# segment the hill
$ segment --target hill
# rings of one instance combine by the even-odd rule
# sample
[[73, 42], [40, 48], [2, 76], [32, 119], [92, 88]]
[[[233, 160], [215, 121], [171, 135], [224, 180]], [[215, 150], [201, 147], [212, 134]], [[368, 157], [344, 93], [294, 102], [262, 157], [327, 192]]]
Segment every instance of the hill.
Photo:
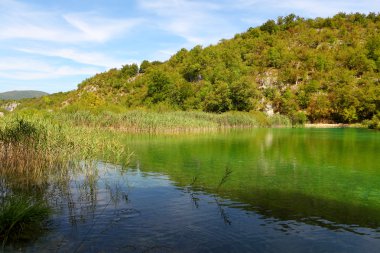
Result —
[[28, 98], [36, 98], [48, 95], [48, 93], [43, 92], [39, 91], [29, 90], [26, 90], [22, 91], [12, 91], [0, 93], [0, 100], [18, 100]]
[[180, 110], [197, 110], [219, 113], [229, 111], [262, 111], [268, 114], [277, 113], [283, 114], [297, 120], [307, 118], [312, 122], [331, 122], [348, 123], [361, 122], [375, 117], [380, 111], [380, 15], [372, 13], [367, 15], [358, 13], [352, 14], [340, 13], [330, 18], [305, 19], [292, 14], [273, 20], [269, 20], [261, 26], [252, 28], [227, 40], [223, 39], [217, 44], [206, 47], [196, 46], [190, 50], [182, 49], [165, 62], [153, 62], [143, 61], [140, 66], [133, 64], [110, 70], [83, 81], [76, 91], [58, 94], [26, 102], [21, 107], [75, 111], [84, 108], [97, 111], [108, 110], [118, 111], [130, 108], [142, 108]]

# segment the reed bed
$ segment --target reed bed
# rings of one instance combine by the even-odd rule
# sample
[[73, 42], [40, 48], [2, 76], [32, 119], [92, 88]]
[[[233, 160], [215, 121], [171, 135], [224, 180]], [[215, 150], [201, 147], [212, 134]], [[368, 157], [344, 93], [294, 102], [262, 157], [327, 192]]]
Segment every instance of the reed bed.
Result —
[[222, 129], [239, 128], [246, 128], [291, 126], [290, 120], [284, 116], [276, 115], [272, 117], [268, 117], [261, 113], [256, 112], [252, 113], [244, 112], [229, 112], [221, 114], [215, 114], [196, 111], [184, 112], [185, 111], [162, 112], [139, 110], [134, 110], [124, 113], [118, 113], [104, 112], [96, 114], [86, 111], [79, 111], [75, 113], [64, 113], [52, 114], [51, 118], [56, 121], [63, 121], [76, 126], [81, 126], [89, 128], [105, 129], [111, 129], [119, 131], [135, 133], [172, 133], [195, 132], [202, 132], [217, 131]]
[[42, 230], [43, 222], [50, 212], [47, 193], [52, 184], [63, 188], [75, 174], [95, 170], [98, 163], [104, 161], [124, 165], [129, 162], [131, 154], [125, 151], [124, 145], [116, 140], [111, 138], [104, 132], [72, 126], [65, 123], [58, 124], [50, 119], [38, 116], [34, 116], [20, 118], [16, 116], [3, 118], [0, 122], [0, 240], [5, 244], [9, 238], [29, 237], [31, 229]]
[[[72, 154], [70, 147], [72, 145], [66, 139], [61, 130], [61, 129], [46, 125], [29, 122], [21, 119], [22, 120], [10, 121], [5, 122], [0, 130], [0, 165], [2, 172], [6, 171], [10, 171], [28, 175], [30, 174], [39, 177], [39, 173], [35, 173], [40, 170], [44, 170], [47, 168], [62, 168], [66, 163]], [[33, 173], [28, 173], [32, 171]]]

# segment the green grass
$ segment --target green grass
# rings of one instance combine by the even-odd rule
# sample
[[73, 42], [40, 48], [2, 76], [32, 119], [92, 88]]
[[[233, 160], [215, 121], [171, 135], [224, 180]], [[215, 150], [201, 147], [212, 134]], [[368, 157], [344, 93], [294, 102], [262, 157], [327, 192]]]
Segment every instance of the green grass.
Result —
[[277, 127], [282, 126], [291, 126], [291, 122], [286, 116], [276, 115], [272, 117], [268, 117], [262, 113], [258, 112], [230, 112], [219, 114], [196, 111], [165, 111], [161, 112], [144, 110], [133, 110], [122, 113], [102, 112], [97, 114], [87, 111], [80, 111], [73, 113], [65, 113], [61, 112], [47, 113], [43, 116], [54, 122], [63, 122], [72, 126], [79, 127], [83, 127], [93, 129], [109, 129], [119, 131], [135, 133], [173, 133], [202, 132], [217, 131], [222, 129], [237, 128]]
[[75, 126], [63, 118], [51, 118], [38, 115], [20, 117], [16, 115], [12, 117], [5, 117], [0, 124], [0, 165], [8, 170], [17, 171], [23, 173], [29, 172], [33, 170], [43, 172], [54, 170], [61, 170], [67, 167], [68, 163], [98, 160], [113, 162], [118, 163], [117, 159], [121, 159], [123, 155], [128, 156], [125, 152], [125, 147], [115, 140], [110, 138], [106, 131], [101, 131], [97, 129], [89, 129], [82, 126]]
[[65, 166], [67, 162], [73, 155], [72, 144], [59, 126], [50, 125], [42, 122], [19, 119], [6, 118], [0, 126], [0, 161], [2, 169], [9, 172], [33, 175], [31, 174], [54, 168], [59, 169]]
[[[77, 173], [86, 172], [96, 168], [97, 163], [101, 161], [110, 162], [114, 164], [126, 165], [129, 161], [131, 154], [125, 150], [125, 146], [106, 131], [73, 126], [65, 122], [59, 124], [52, 119], [36, 115], [25, 116], [21, 118], [16, 115], [5, 117], [0, 123], [0, 238], [4, 244], [11, 238], [26, 238], [33, 229], [39, 230], [43, 221], [50, 213], [48, 205], [41, 201], [36, 201], [32, 199], [46, 199], [46, 187], [51, 184], [65, 184]], [[22, 195], [30, 197], [18, 197]], [[10, 196], [5, 198], [1, 196]]]
[[14, 196], [5, 198], [1, 201], [0, 212], [0, 240], [2, 240], [3, 247], [9, 240], [11, 241], [24, 239], [28, 239], [32, 237], [35, 237], [37, 233], [43, 230], [44, 226], [44, 222], [48, 217], [51, 213], [51, 209], [42, 201], [35, 201], [30, 198], [22, 196]]

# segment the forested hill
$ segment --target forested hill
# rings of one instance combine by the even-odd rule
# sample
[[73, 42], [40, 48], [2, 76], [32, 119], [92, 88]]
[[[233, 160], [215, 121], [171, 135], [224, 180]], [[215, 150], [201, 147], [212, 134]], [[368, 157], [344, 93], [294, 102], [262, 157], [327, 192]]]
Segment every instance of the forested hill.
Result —
[[17, 100], [27, 98], [35, 98], [47, 95], [49, 94], [44, 92], [39, 91], [29, 90], [24, 90], [22, 91], [11, 91], [0, 93], [0, 100]]
[[221, 40], [218, 44], [205, 47], [197, 46], [190, 50], [182, 49], [165, 62], [142, 62], [141, 66], [127, 64], [120, 69], [112, 69], [107, 72], [99, 74], [82, 82], [77, 91], [64, 94], [59, 94], [33, 102], [41, 108], [48, 106], [68, 110], [75, 110], [79, 108], [109, 109], [143, 107], [185, 110], [200, 110], [219, 113], [231, 110], [246, 111], [256, 110], [268, 112], [273, 111], [293, 117], [302, 117], [306, 115], [311, 122], [358, 122], [366, 119], [370, 119], [380, 111], [380, 14], [348, 14], [340, 13], [331, 18], [306, 19], [291, 15], [268, 21], [259, 27], [251, 28], [229, 40]]

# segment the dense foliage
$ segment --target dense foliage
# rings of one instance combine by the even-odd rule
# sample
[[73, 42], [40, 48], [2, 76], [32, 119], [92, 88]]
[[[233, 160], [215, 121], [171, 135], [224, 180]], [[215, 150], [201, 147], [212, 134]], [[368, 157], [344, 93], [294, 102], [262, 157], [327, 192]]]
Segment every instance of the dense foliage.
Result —
[[123, 111], [127, 108], [144, 108], [179, 110], [199, 110], [218, 113], [234, 110], [239, 111], [254, 111], [275, 112], [289, 116], [295, 122], [304, 122], [307, 118], [312, 122], [333, 122], [350, 123], [371, 120], [380, 110], [380, 14], [348, 14], [340, 13], [330, 18], [304, 19], [293, 14], [268, 21], [259, 27], [251, 28], [229, 40], [221, 40], [218, 44], [206, 47], [196, 46], [190, 50], [182, 49], [165, 62], [153, 62], [143, 61], [140, 67], [134, 64], [124, 66], [120, 69], [112, 69], [81, 82], [77, 91], [42, 98], [25, 104], [24, 106], [32, 105], [41, 108], [63, 108], [69, 111], [75, 111], [80, 108], [99, 110]]

